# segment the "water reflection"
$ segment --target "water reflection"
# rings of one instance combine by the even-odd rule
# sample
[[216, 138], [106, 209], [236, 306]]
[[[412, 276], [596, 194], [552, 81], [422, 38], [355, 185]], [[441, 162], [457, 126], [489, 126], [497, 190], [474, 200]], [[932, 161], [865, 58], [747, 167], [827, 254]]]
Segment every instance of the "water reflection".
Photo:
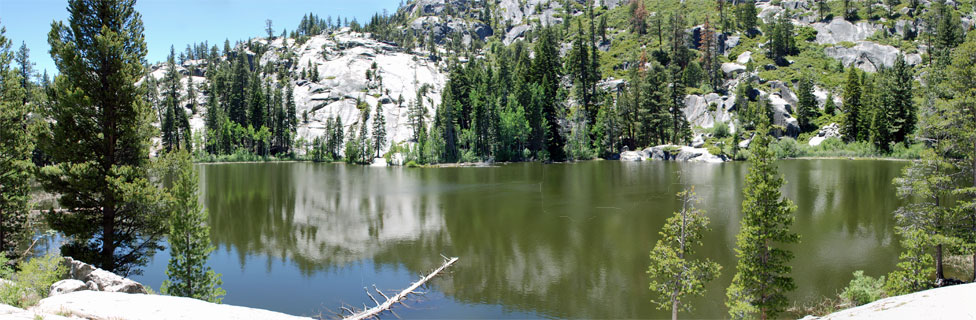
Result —
[[[705, 247], [700, 252], [725, 266], [722, 277], [710, 284], [706, 297], [692, 301], [696, 308], [693, 317], [724, 317], [724, 289], [731, 281], [734, 259], [732, 248], [739, 224], [741, 195], [747, 164], [690, 164], [686, 163], [597, 161], [572, 164], [515, 164], [489, 168], [447, 168], [435, 169], [375, 168], [334, 164], [293, 163], [202, 165], [202, 199], [210, 211], [213, 242], [220, 248], [215, 255], [233, 255], [237, 258], [221, 266], [235, 303], [297, 313], [359, 299], [358, 288], [373, 281], [389, 288], [401, 287], [440, 263], [439, 253], [462, 257], [450, 276], [437, 279], [432, 285], [437, 296], [426, 311], [406, 312], [406, 317], [492, 317], [643, 318], [668, 316], [650, 305], [646, 273], [648, 253], [664, 220], [679, 206], [673, 195], [688, 185], [695, 184], [714, 229], [704, 236]], [[851, 271], [863, 268], [871, 276], [892, 270], [899, 250], [892, 231], [892, 212], [898, 204], [890, 183], [904, 163], [877, 161], [810, 160], [778, 163], [788, 182], [783, 191], [799, 205], [795, 227], [803, 239], [795, 249], [794, 275], [798, 286], [796, 300], [834, 294], [848, 282]], [[266, 296], [307, 294], [293, 287], [315, 289], [316, 299], [277, 298], [270, 307]], [[166, 264], [158, 256], [153, 264]]]

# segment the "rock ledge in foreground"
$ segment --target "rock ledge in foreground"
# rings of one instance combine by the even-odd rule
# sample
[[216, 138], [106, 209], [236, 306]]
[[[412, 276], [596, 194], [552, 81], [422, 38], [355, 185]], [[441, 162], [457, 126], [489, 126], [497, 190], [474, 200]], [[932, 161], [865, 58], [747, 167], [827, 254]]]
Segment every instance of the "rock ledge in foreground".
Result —
[[820, 318], [809, 316], [803, 319], [886, 319], [976, 319], [976, 308], [973, 308], [973, 301], [976, 301], [976, 283], [971, 283], [921, 291], [906, 295], [885, 298], [865, 305], [836, 312]]
[[159, 295], [131, 294], [119, 292], [85, 291], [78, 291], [46, 298], [41, 300], [31, 311], [49, 314], [60, 314], [88, 319], [143, 319], [147, 320], [166, 319], [245, 319], [264, 320], [279, 319], [284, 320], [311, 319], [313, 318], [299, 317], [266, 310], [237, 306], [217, 304], [189, 298]]

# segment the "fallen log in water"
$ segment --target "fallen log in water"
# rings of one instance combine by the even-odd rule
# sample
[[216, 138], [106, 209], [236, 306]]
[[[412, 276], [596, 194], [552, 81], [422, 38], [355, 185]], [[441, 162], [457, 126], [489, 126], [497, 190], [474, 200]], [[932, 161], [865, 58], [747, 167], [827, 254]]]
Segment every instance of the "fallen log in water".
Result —
[[[415, 292], [418, 288], [428, 282], [445, 269], [455, 263], [460, 258], [456, 257], [450, 258], [445, 257], [444, 264], [408, 287], [392, 297], [388, 297], [373, 286], [375, 291], [387, 299], [381, 303], [374, 298], [364, 286], [366, 293], [377, 306], [360, 311], [344, 318], [344, 320], [358, 320], [374, 318], [378, 317], [381, 313], [390, 309], [395, 303], [399, 303], [410, 294]], [[347, 308], [342, 308], [347, 310]]]

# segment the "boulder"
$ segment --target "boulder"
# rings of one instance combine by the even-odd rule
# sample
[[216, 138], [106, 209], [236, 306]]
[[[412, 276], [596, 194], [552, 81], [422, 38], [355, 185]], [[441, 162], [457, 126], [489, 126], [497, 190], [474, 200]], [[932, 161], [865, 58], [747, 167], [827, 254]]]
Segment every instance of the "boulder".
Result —
[[745, 71], [746, 67], [743, 65], [735, 63], [722, 63], [721, 68], [722, 72], [728, 77], [733, 77], [740, 73]]
[[89, 275], [90, 281], [97, 285], [99, 291], [133, 293], [147, 293], [144, 287], [139, 283], [127, 278], [124, 278], [113, 273], [101, 269], [97, 269]]
[[716, 122], [729, 122], [731, 119], [731, 112], [734, 108], [734, 97], [726, 96], [720, 96], [715, 93], [709, 93], [704, 96], [698, 95], [687, 95], [685, 98], [685, 108], [681, 110], [684, 112], [686, 118], [693, 127], [712, 128]]
[[386, 167], [387, 165], [385, 158], [379, 157], [372, 160], [374, 161], [369, 165], [372, 167]]
[[50, 297], [41, 300], [32, 310], [38, 312], [53, 314], [60, 314], [88, 319], [252, 319], [256, 320], [273, 319], [289, 320], [296, 319], [312, 319], [293, 316], [282, 313], [246, 307], [212, 303], [190, 298], [160, 295], [130, 294], [115, 292], [78, 291]]
[[726, 52], [739, 45], [740, 41], [740, 36], [728, 36], [724, 43], [724, 48], [723, 53]]
[[817, 146], [827, 139], [832, 137], [837, 138], [841, 138], [842, 136], [838, 123], [831, 123], [826, 125], [820, 129], [815, 137], [812, 137], [808, 143], [808, 145], [813, 146]]
[[703, 147], [705, 143], [703, 134], [699, 134], [697, 135], [696, 135], [691, 144], [691, 146], [695, 148], [699, 148]]
[[712, 155], [706, 148], [697, 148], [686, 146], [664, 145], [646, 148], [643, 153], [647, 154], [649, 159], [656, 160], [667, 160], [693, 162], [719, 163], [728, 161], [727, 157]]
[[[890, 67], [894, 64], [897, 56], [900, 52], [897, 48], [887, 45], [883, 45], [868, 41], [860, 41], [854, 46], [850, 48], [842, 46], [836, 46], [824, 48], [824, 52], [826, 55], [839, 60], [845, 65], [849, 66], [853, 65], [867, 72], [876, 72], [881, 66]], [[911, 65], [921, 62], [921, 56], [917, 54], [905, 55], [906, 62]]]
[[143, 285], [130, 279], [122, 277], [110, 272], [92, 266], [83, 262], [75, 260], [70, 257], [65, 257], [65, 264], [69, 266], [69, 275], [71, 279], [85, 282], [89, 288], [93, 290], [113, 292], [136, 293], [147, 293]]
[[478, 37], [482, 41], [487, 38], [493, 35], [493, 29], [489, 26], [483, 23], [475, 23], [472, 27], [472, 33]]
[[751, 59], [752, 54], [751, 51], [746, 51], [742, 53], [736, 58], [736, 63], [744, 65], [748, 63]]
[[635, 162], [643, 161], [645, 157], [644, 156], [641, 151], [624, 151], [620, 153], [619, 158], [620, 161], [637, 161]]
[[[769, 85], [772, 89], [772, 93], [776, 93], [788, 103], [792, 106], [793, 105], [798, 105], [798, 97], [788, 84], [778, 80], [769, 81]], [[794, 112], [790, 109], [790, 113]]]
[[854, 24], [840, 17], [836, 17], [831, 21], [827, 23], [820, 22], [810, 25], [817, 31], [816, 42], [819, 44], [836, 44], [842, 42], [855, 42], [864, 40], [883, 28], [879, 25], [873, 24], [863, 21]]
[[774, 132], [777, 137], [784, 135], [795, 138], [799, 133], [799, 128], [797, 120], [792, 117], [792, 105], [785, 100], [777, 93], [773, 93], [768, 96], [770, 109], [773, 111], [773, 124], [782, 127], [783, 132]]
[[64, 279], [66, 280], [61, 280], [52, 284], [50, 291], [49, 296], [53, 296], [72, 292], [86, 290], [90, 290], [86, 283], [79, 280], [71, 279]]
[[513, 43], [515, 40], [524, 36], [525, 32], [532, 28], [528, 25], [520, 25], [511, 28], [505, 35], [503, 42], [507, 45]]
[[743, 140], [739, 142], [738, 147], [741, 149], [748, 149], [751, 143], [752, 138], [749, 139]]

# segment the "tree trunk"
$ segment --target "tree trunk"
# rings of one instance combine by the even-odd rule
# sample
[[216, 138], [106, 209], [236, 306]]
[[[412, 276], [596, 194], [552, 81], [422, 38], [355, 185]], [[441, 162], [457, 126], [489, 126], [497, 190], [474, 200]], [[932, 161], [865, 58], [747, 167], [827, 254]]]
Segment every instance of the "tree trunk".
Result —
[[676, 320], [678, 319], [677, 316], [678, 310], [677, 312], [678, 306], [678, 300], [675, 298], [673, 298], [672, 301], [672, 320]]
[[940, 244], [936, 246], [936, 273], [937, 281], [945, 279], [944, 275], [943, 264], [943, 246], [944, 245]]
[[103, 231], [102, 240], [103, 240], [102, 247], [102, 268], [108, 271], [114, 272], [115, 270], [114, 256], [115, 250], [115, 208], [110, 206], [104, 209], [102, 220], [102, 227]]

